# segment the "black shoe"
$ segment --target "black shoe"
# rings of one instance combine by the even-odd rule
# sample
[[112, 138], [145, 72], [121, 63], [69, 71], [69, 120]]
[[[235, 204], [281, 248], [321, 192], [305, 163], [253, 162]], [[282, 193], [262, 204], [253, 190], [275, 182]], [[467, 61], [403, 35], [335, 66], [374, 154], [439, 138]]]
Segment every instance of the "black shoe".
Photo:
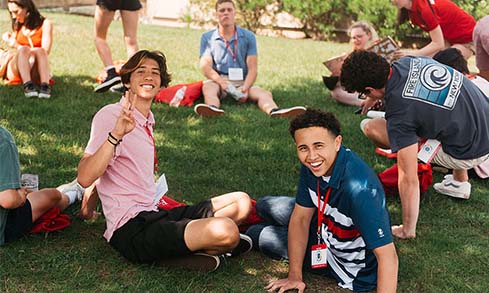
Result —
[[337, 76], [322, 76], [323, 82], [326, 87], [330, 90], [334, 90], [334, 89], [339, 81], [339, 77]]
[[221, 116], [225, 114], [224, 110], [220, 109], [213, 105], [209, 105], [202, 103], [198, 104], [194, 107], [194, 112], [199, 115], [203, 117], [214, 117]]
[[161, 260], [158, 263], [163, 266], [185, 268], [183, 269], [195, 270], [205, 272], [210, 272], [214, 271], [218, 269], [222, 262], [221, 257], [204, 253], [196, 253], [191, 255], [180, 257]]
[[117, 84], [111, 87], [110, 86], [110, 91], [116, 93], [124, 94], [126, 90], [125, 86], [121, 83], [119, 84]]
[[25, 97], [29, 98], [34, 97], [38, 97], [38, 93], [33, 84], [30, 80], [29, 82], [24, 83], [23, 86]]
[[306, 110], [306, 108], [301, 106], [295, 106], [295, 107], [280, 109], [281, 108], [276, 108], [271, 110], [270, 115], [272, 117], [282, 117], [289, 118], [294, 117], [298, 115], [303, 114]]
[[108, 91], [111, 87], [121, 82], [121, 80], [120, 76], [117, 75], [114, 69], [112, 69], [107, 72], [107, 78], [101, 84], [96, 87], [94, 91], [97, 93], [100, 93]]
[[235, 257], [246, 253], [252, 250], [253, 244], [252, 240], [249, 236], [244, 234], [240, 234], [240, 240], [238, 245], [229, 253], [229, 257]]
[[38, 96], [40, 98], [49, 99], [51, 96], [51, 90], [49, 84], [45, 83], [42, 83], [40, 87], [40, 90]]

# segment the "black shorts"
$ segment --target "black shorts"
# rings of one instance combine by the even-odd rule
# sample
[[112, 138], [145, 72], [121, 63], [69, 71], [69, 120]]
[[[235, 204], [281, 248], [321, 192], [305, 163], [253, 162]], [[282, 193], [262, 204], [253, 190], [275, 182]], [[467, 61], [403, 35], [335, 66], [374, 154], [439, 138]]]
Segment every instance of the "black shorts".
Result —
[[97, 0], [96, 5], [101, 7], [107, 10], [112, 11], [120, 10], [135, 11], [139, 10], [143, 7], [142, 6], [139, 0]]
[[5, 234], [5, 243], [10, 242], [18, 239], [24, 236], [30, 232], [33, 226], [32, 217], [32, 209], [29, 200], [26, 200], [24, 205], [15, 209], [9, 210], [6, 223]]
[[168, 211], [165, 210], [142, 212], [115, 231], [109, 242], [111, 246], [115, 249], [123, 256], [132, 262], [145, 263], [152, 263], [156, 261], [173, 257], [188, 255], [192, 253], [188, 248], [184, 240], [184, 232], [187, 224], [192, 220], [213, 217], [214, 215], [212, 204], [210, 200], [206, 200], [192, 206], [186, 206], [178, 207]]

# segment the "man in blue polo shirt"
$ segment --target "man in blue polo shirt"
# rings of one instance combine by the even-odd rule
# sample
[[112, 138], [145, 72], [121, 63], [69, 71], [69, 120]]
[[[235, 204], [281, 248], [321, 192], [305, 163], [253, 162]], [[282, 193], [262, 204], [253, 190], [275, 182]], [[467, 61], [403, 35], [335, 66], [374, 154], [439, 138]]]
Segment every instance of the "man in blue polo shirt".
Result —
[[218, 22], [218, 27], [203, 34], [201, 38], [200, 51], [200, 66], [206, 78], [203, 87], [204, 103], [196, 105], [194, 109], [197, 114], [206, 117], [221, 116], [225, 114], [224, 110], [220, 109], [220, 99], [228, 96], [235, 99], [239, 103], [250, 101], [256, 103], [261, 110], [270, 116], [289, 117], [305, 112], [305, 107], [294, 107], [281, 110], [274, 101], [271, 92], [254, 85], [257, 75], [257, 48], [255, 35], [250, 31], [235, 25], [235, 3], [231, 0], [217, 0], [216, 5], [216, 15]]
[[250, 227], [247, 233], [253, 240], [254, 246], [272, 258], [289, 260], [289, 272], [287, 278], [270, 282], [267, 288], [271, 291], [297, 289], [300, 293], [306, 288], [302, 276], [303, 269], [336, 279], [339, 286], [355, 291], [368, 291], [377, 288], [377, 292], [395, 292], [397, 284], [398, 260], [390, 229], [389, 215], [385, 205], [384, 192], [376, 174], [356, 154], [341, 145], [340, 125], [334, 114], [308, 109], [305, 113], [296, 117], [291, 123], [289, 130], [295, 141], [297, 153], [302, 166], [296, 199], [284, 196], [280, 197], [270, 196], [260, 199], [256, 206], [258, 214], [265, 220], [265, 224], [258, 224]]

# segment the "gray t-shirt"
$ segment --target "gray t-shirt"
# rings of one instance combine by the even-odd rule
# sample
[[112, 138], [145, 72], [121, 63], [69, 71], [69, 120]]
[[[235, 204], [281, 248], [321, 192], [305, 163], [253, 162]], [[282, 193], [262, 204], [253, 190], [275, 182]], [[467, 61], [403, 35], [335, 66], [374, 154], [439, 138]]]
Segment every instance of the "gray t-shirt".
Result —
[[450, 67], [441, 64], [429, 58], [407, 56], [393, 63], [391, 75], [385, 86], [385, 96], [387, 127], [389, 139], [392, 151], [396, 152], [401, 149], [417, 142], [419, 138], [436, 139], [440, 141], [444, 152], [457, 159], [472, 159], [480, 157], [489, 153], [489, 101], [479, 88], [475, 85], [461, 73]]
[[[7, 130], [0, 126], [0, 161], [2, 162], [0, 165], [0, 192], [9, 189], [17, 189], [21, 187], [21, 183], [19, 161], [17, 148], [14, 140], [11, 134]], [[5, 209], [0, 206], [0, 246], [4, 244], [5, 240], [5, 229], [8, 212], [8, 209]]]

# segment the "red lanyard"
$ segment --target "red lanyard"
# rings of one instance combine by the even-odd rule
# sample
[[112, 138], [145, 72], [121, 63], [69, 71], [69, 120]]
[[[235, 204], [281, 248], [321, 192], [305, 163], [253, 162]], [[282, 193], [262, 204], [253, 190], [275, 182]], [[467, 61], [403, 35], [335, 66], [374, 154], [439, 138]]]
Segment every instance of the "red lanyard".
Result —
[[230, 47], [230, 43], [223, 37], [224, 40], [226, 45], [226, 48], [230, 53], [232, 57], [234, 62], [236, 62], [236, 59], [238, 47], [238, 37], [236, 28], [235, 27], [235, 31], [234, 35], [235, 37], [234, 48], [234, 52]]
[[324, 215], [324, 214], [331, 191], [330, 187], [327, 189], [323, 203], [324, 203], [322, 208], [321, 209], [320, 194], [320, 183], [318, 179], [317, 184], [318, 206], [318, 223], [317, 230], [318, 244], [320, 244], [321, 232], [322, 223]]
[[158, 170], [158, 162], [156, 146], [154, 138], [149, 128], [148, 124], [145, 124], [144, 128], [146, 132], [152, 140], [154, 149], [154, 172], [156, 173]]

